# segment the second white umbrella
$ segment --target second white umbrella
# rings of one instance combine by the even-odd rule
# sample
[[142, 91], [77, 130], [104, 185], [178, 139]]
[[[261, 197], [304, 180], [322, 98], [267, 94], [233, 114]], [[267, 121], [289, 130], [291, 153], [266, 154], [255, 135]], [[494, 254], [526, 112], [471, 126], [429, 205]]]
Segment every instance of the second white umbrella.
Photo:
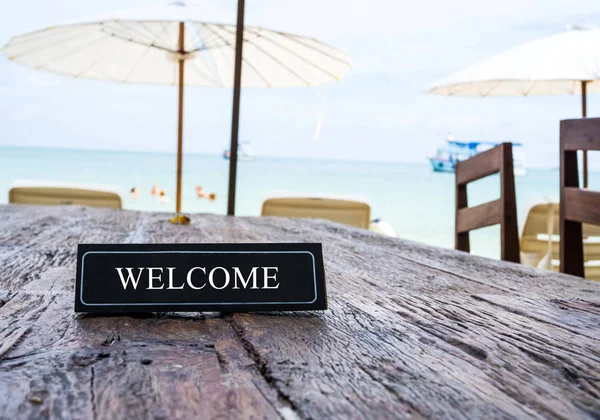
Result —
[[[582, 98], [582, 116], [587, 117], [587, 92], [600, 92], [600, 29], [576, 27], [561, 33], [529, 42], [492, 57], [438, 81], [426, 89], [427, 93], [451, 96], [471, 96], [476, 97], [499, 96], [514, 96], [580, 94]], [[587, 156], [584, 152], [584, 187], [587, 187]]]

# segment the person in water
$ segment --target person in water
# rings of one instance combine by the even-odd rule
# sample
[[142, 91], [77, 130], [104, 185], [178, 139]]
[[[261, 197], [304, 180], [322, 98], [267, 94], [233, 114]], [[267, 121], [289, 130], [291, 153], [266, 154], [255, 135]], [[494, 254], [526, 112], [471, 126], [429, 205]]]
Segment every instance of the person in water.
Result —
[[131, 198], [133, 199], [137, 199], [139, 195], [139, 191], [138, 191], [137, 187], [134, 186], [131, 190], [130, 193]]
[[216, 193], [211, 193], [208, 197], [210, 201], [215, 201], [216, 199], [216, 195], [217, 197]]
[[198, 198], [207, 198], [208, 196], [206, 192], [205, 192], [201, 186], [197, 186], [196, 189], [196, 193]]
[[168, 197], [166, 196], [166, 192], [165, 190], [161, 190], [159, 194], [159, 201], [164, 204], [164, 203], [168, 203], [170, 201]]
[[159, 189], [158, 184], [154, 183], [150, 194], [155, 196], [160, 195], [161, 190]]

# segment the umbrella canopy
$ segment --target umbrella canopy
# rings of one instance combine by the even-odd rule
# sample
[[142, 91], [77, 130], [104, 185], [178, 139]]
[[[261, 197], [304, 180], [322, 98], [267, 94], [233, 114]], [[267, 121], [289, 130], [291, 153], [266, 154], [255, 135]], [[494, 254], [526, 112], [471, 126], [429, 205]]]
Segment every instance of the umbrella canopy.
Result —
[[[574, 27], [565, 32], [530, 42], [506, 51], [447, 77], [435, 83], [426, 89], [427, 93], [451, 96], [471, 96], [476, 97], [499, 96], [514, 96], [580, 94], [582, 98], [582, 116], [587, 117], [587, 92], [600, 92], [600, 28]], [[587, 153], [583, 152], [583, 187], [588, 188]]]
[[[80, 21], [49, 27], [14, 37], [2, 49], [10, 60], [38, 69], [80, 78], [98, 79], [123, 83], [178, 84], [178, 62], [183, 57], [186, 62], [185, 86], [233, 87], [236, 25], [203, 22], [201, 7], [173, 3], [166, 6], [122, 11]], [[246, 26], [244, 30], [244, 47], [242, 87], [277, 87], [312, 86], [339, 80], [351, 69], [347, 54], [311, 38], [255, 27]], [[184, 22], [183, 49], [180, 48], [179, 22]]]
[[[234, 81], [236, 41], [236, 25], [204, 22], [201, 7], [187, 7], [181, 1], [166, 6], [120, 11], [92, 18], [49, 27], [14, 37], [1, 49], [10, 60], [38, 69], [79, 78], [96, 79], [123, 83], [166, 84], [179, 86], [178, 182], [177, 189], [177, 211], [181, 211], [181, 165], [183, 86], [233, 87]], [[347, 54], [312, 38], [256, 27], [246, 26], [243, 31], [243, 54], [241, 66], [241, 87], [279, 87], [312, 86], [339, 80], [352, 68]]]
[[519, 96], [569, 94], [582, 94], [581, 81], [586, 81], [587, 92], [600, 92], [600, 28], [575, 28], [562, 33], [529, 42], [492, 57], [438, 81], [426, 89], [427, 93], [451, 96]]

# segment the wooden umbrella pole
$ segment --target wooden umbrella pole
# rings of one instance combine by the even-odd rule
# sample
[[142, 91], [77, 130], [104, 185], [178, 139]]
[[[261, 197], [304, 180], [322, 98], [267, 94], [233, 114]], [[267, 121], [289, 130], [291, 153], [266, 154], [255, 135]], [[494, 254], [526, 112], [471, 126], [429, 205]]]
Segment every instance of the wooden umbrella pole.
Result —
[[229, 176], [228, 207], [227, 214], [233, 216], [235, 212], [236, 179], [237, 173], [238, 139], [240, 102], [241, 86], [242, 58], [244, 23], [244, 6], [245, 0], [238, 0], [236, 35], [235, 56], [234, 90], [233, 95], [232, 126], [231, 132]]
[[[587, 81], [581, 81], [582, 99], [582, 117], [585, 118], [587, 117]], [[587, 151], [583, 151], [583, 188], [588, 188], [588, 166]]]
[[181, 213], [182, 193], [182, 157], [183, 135], [183, 105], [184, 83], [184, 65], [185, 61], [184, 56], [185, 52], [184, 45], [184, 22], [179, 22], [179, 52], [181, 55], [178, 61], [179, 72], [178, 89], [178, 136], [177, 159], [177, 176], [176, 199], [176, 212]]

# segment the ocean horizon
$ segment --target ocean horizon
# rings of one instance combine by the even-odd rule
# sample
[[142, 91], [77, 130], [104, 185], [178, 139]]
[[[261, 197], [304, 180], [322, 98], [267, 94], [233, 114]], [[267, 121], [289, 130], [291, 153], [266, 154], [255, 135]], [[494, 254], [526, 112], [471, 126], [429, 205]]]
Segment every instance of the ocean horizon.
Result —
[[[0, 151], [9, 149], [32, 150], [64, 151], [81, 152], [97, 152], [102, 153], [106, 152], [160, 155], [168, 155], [176, 158], [176, 151], [162, 150], [109, 149], [81, 147], [83, 148], [55, 146], [45, 146], [29, 145], [23, 146], [7, 144], [5, 145], [0, 144]], [[343, 157], [338, 158], [331, 156], [294, 156], [261, 154], [254, 159], [307, 160], [329, 162], [327, 161], [341, 162], [372, 163], [389, 164], [428, 165], [428, 155], [419, 160], [386, 160], [364, 159], [350, 159]], [[596, 155], [588, 156], [588, 173], [596, 172], [600, 173], [600, 160], [595, 159]], [[184, 156], [222, 157], [222, 152], [190, 152], [184, 151]], [[528, 166], [528, 169], [553, 170], [559, 171], [559, 165]], [[434, 155], [435, 149], [431, 149], [431, 155]]]
[[[427, 162], [420, 163], [385, 162], [275, 157], [259, 157], [253, 160], [239, 162], [236, 205], [236, 216], [260, 216], [262, 202], [270, 197], [285, 196], [313, 196], [354, 199], [367, 202], [371, 207], [371, 217], [385, 220], [393, 226], [399, 237], [451, 249], [454, 245], [454, 175], [445, 173], [434, 173]], [[138, 211], [154, 211], [171, 213], [175, 212], [175, 153], [0, 146], [0, 204], [8, 203], [8, 191], [13, 182], [27, 180], [95, 185], [113, 185], [121, 191], [124, 209]], [[183, 195], [182, 208], [184, 213], [226, 213], [229, 162], [219, 155], [184, 154], [183, 171]], [[548, 199], [558, 200], [559, 174], [558, 169], [528, 169], [527, 176], [515, 177], [519, 226], [523, 226], [529, 205]], [[495, 258], [500, 258], [499, 226], [479, 230], [471, 233], [472, 250], [474, 254]], [[499, 176], [492, 176], [469, 185], [468, 193], [470, 207], [500, 197]], [[165, 191], [168, 202], [164, 203], [149, 193], [155, 183]], [[201, 186], [206, 193], [216, 193], [216, 201], [196, 197], [196, 186]], [[138, 199], [131, 197], [130, 192], [135, 186], [139, 192]], [[590, 177], [591, 186], [598, 175], [593, 172]]]

